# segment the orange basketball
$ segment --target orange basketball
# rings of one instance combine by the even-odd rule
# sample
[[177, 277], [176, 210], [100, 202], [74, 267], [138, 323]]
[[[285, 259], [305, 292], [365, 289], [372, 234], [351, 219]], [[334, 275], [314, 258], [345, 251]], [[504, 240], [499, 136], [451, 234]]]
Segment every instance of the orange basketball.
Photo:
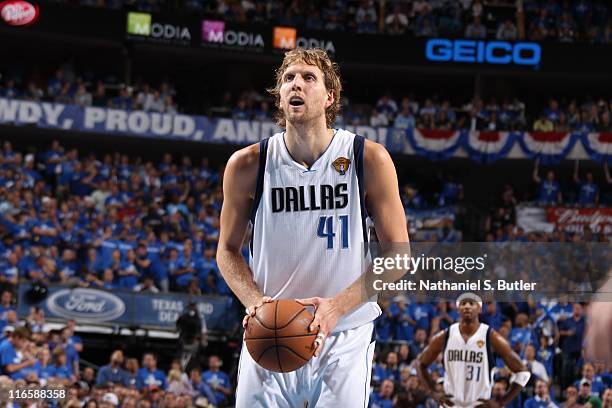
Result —
[[313, 319], [313, 315], [302, 305], [294, 300], [285, 299], [266, 303], [257, 309], [256, 315], [250, 318], [246, 327], [245, 338], [247, 349], [254, 360], [265, 369], [276, 372], [291, 372], [305, 365], [312, 357], [314, 353], [314, 341], [318, 331], [309, 332], [308, 328]]

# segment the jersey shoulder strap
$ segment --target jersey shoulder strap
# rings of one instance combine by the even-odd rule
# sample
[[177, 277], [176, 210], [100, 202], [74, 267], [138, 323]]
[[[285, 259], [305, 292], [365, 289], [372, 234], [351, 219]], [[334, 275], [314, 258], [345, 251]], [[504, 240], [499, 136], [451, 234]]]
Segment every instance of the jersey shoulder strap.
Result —
[[250, 221], [254, 226], [256, 213], [263, 193], [263, 189], [264, 177], [267, 159], [268, 146], [269, 138], [265, 138], [259, 142], [259, 159], [258, 172], [257, 176], [255, 193], [250, 213]]
[[355, 135], [353, 142], [353, 159], [357, 175], [362, 224], [363, 242], [367, 243], [369, 239], [367, 222], [368, 216], [367, 209], [365, 203], [365, 193], [364, 164], [364, 158], [365, 136]]
[[496, 364], [495, 363], [495, 357], [492, 345], [492, 341], [491, 339], [493, 331], [493, 330], [490, 325], [489, 327], [488, 325], [486, 336], [486, 341], [487, 355], [490, 373], [492, 371]]

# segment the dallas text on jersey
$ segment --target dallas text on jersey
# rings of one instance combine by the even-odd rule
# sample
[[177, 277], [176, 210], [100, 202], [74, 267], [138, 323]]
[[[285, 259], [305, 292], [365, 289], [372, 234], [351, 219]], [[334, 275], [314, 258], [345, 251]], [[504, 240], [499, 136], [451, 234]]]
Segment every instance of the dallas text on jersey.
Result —
[[312, 211], [318, 210], [339, 209], [346, 208], [349, 201], [347, 183], [340, 183], [334, 186], [327, 184], [293, 187], [276, 187], [271, 189], [272, 213], [283, 212]]

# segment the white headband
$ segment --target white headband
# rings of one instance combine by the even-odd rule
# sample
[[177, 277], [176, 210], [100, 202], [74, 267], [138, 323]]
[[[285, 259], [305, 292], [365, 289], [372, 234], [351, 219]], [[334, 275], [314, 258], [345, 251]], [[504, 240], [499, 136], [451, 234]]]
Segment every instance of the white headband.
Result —
[[479, 296], [472, 292], [465, 292], [458, 297], [456, 301], [456, 307], [459, 308], [461, 301], [465, 299], [469, 299], [477, 301], [477, 302], [481, 308], [483, 303], [481, 298]]

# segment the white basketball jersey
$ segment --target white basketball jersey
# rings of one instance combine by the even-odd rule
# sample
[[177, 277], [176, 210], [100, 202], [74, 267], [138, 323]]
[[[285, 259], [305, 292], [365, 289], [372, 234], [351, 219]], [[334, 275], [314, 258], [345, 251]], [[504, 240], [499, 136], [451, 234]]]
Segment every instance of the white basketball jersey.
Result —
[[466, 342], [461, 335], [459, 328], [459, 323], [455, 323], [449, 327], [443, 356], [445, 373], [444, 380], [444, 392], [453, 395], [453, 401], [456, 407], [471, 407], [477, 405], [479, 398], [490, 399], [493, 383], [493, 368], [494, 362], [489, 337], [490, 330], [487, 324], [481, 323], [475, 334]]
[[[368, 258], [364, 258], [364, 242], [369, 241], [366, 227], [367, 217], [364, 200], [363, 158], [364, 138], [344, 130], [338, 129], [328, 147], [319, 159], [309, 168], [294, 161], [287, 149], [284, 139], [284, 131], [260, 142], [260, 161], [256, 193], [251, 214], [252, 233], [250, 265], [257, 285], [265, 294], [276, 299], [319, 297], [332, 297], [353, 283], [365, 270], [368, 265]], [[370, 300], [341, 319], [333, 332], [355, 328], [373, 320], [382, 313], [374, 298]]]

